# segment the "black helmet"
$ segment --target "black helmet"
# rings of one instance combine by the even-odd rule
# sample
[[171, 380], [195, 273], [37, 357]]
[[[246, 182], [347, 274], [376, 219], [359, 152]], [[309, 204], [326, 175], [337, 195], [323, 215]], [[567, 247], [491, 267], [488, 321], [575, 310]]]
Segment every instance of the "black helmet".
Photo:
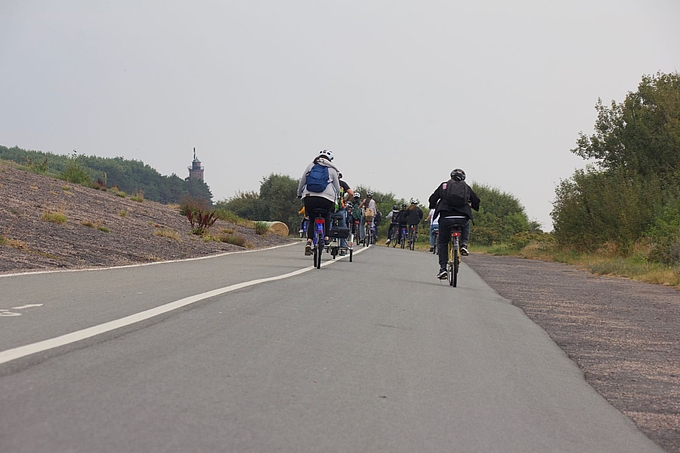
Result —
[[405, 209], [407, 206], [407, 204], [406, 203], [402, 203], [401, 207], [403, 208], [401, 209]]
[[457, 181], [464, 181], [466, 178], [465, 172], [462, 169], [458, 168], [452, 171], [450, 175], [451, 175], [451, 178]]
[[399, 206], [395, 204], [394, 206], [393, 204], [393, 210], [398, 210], [399, 208]]

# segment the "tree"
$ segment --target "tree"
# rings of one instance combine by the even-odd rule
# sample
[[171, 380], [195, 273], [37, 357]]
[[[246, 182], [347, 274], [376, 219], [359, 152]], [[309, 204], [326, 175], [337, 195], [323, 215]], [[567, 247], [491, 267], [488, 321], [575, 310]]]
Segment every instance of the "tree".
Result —
[[656, 175], [666, 180], [680, 169], [680, 73], [668, 74], [657, 73], [653, 76], [643, 76], [637, 92], [629, 93], [621, 105], [612, 100], [611, 107], [606, 107], [599, 98], [595, 108], [598, 114], [595, 126], [595, 134], [587, 136], [580, 132], [576, 147], [571, 151], [585, 159], [595, 159], [598, 166], [605, 170], [624, 169], [645, 177]]
[[253, 220], [259, 220], [280, 221], [286, 223], [290, 231], [297, 231], [301, 218], [298, 212], [301, 207], [301, 201], [297, 199], [297, 191], [299, 180], [294, 179], [289, 176], [272, 173], [267, 177], [262, 180], [259, 195], [263, 218]]
[[635, 243], [645, 237], [654, 250], [660, 244], [673, 244], [658, 235], [669, 228], [658, 227], [660, 216], [664, 215], [663, 225], [674, 225], [680, 218], [675, 218], [680, 183], [680, 74], [657, 74], [653, 76], [644, 76], [636, 92], [629, 92], [623, 103], [612, 102], [610, 107], [605, 107], [599, 99], [596, 108], [598, 114], [593, 135], [589, 136], [580, 133], [574, 153], [586, 159], [594, 159], [595, 163], [584, 171], [577, 171], [571, 179], [561, 182], [557, 190], [552, 213], [555, 238], [559, 244], [577, 249], [594, 250], [607, 243], [614, 244], [623, 255], [630, 253]]
[[481, 200], [479, 213], [474, 214], [474, 226], [471, 233], [473, 242], [485, 245], [490, 245], [497, 243], [508, 242], [514, 234], [528, 231], [533, 227], [530, 223], [523, 207], [517, 198], [510, 194], [502, 192], [498, 189], [474, 183], [471, 187]]

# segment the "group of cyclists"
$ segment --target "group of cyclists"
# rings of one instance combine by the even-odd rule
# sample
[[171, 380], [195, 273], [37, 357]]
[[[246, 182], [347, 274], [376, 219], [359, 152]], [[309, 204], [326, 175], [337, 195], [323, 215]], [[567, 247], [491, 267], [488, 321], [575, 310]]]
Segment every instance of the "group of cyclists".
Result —
[[[349, 228], [354, 235], [359, 237], [359, 243], [369, 244], [375, 239], [377, 226], [382, 217], [372, 192], [368, 191], [363, 199], [359, 192], [354, 192], [348, 184], [342, 180], [342, 175], [332, 163], [334, 158], [331, 150], [324, 149], [319, 152], [312, 162], [304, 170], [297, 189], [297, 196], [302, 199], [304, 205], [300, 212], [304, 217], [300, 227], [301, 237], [306, 230], [307, 239], [305, 249], [305, 255], [311, 255], [315, 230], [309, 227], [311, 213], [324, 217], [324, 241], [328, 244], [331, 225], [341, 228]], [[436, 278], [447, 279], [446, 264], [448, 257], [447, 246], [454, 218], [459, 219], [463, 216], [467, 218], [461, 237], [461, 255], [468, 255], [468, 244], [472, 214], [471, 209], [479, 210], [479, 198], [465, 181], [465, 172], [461, 169], [455, 169], [450, 173], [451, 179], [441, 183], [428, 199], [430, 211], [426, 219], [430, 224], [430, 251], [437, 249], [440, 268]], [[402, 236], [413, 230], [416, 234], [424, 215], [417, 199], [411, 199], [410, 204], [394, 205], [391, 212], [385, 217], [390, 221], [385, 245], [407, 239]], [[462, 182], [466, 189], [466, 200], [464, 204], [458, 204], [451, 201], [447, 187]], [[317, 171], [320, 167], [328, 179], [325, 185], [312, 184], [312, 170]], [[340, 238], [340, 255], [344, 255], [347, 247], [346, 239]], [[438, 230], [438, 242], [434, 241]]]

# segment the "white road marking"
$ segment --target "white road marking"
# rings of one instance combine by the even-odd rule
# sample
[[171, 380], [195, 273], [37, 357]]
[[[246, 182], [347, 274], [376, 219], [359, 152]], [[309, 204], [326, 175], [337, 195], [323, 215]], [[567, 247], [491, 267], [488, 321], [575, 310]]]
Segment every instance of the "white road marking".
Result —
[[12, 309], [19, 310], [28, 308], [39, 307], [43, 306], [43, 304], [29, 304], [21, 306], [13, 307], [12, 308]]
[[10, 310], [0, 309], [0, 317], [6, 317], [21, 316], [21, 313], [17, 313], [9, 311]]
[[[0, 365], [14, 360], [79, 341], [155, 317], [168, 312], [187, 306], [205, 299], [262, 283], [280, 280], [299, 275], [314, 270], [315, 266], [310, 266], [289, 273], [267, 278], [253, 280], [236, 284], [188, 297], [151, 309], [132, 315], [102, 324], [46, 340], [0, 352]], [[323, 262], [322, 266], [330, 265], [345, 258], [349, 258], [349, 254], [336, 259]], [[354, 250], [354, 254], [360, 253], [367, 248]], [[17, 316], [21, 314], [3, 315], [6, 316]]]
[[144, 263], [119, 266], [115, 266], [98, 268], [71, 269], [49, 270], [17, 273], [0, 275], [0, 278], [13, 277], [39, 274], [52, 273], [81, 272], [89, 272], [123, 268], [130, 268], [157, 265], [161, 265], [178, 262], [199, 260], [208, 259], [234, 254], [251, 253], [259, 252], [299, 244], [299, 242], [291, 242], [291, 243], [259, 249], [220, 253], [220, 254], [204, 256], [192, 258]]

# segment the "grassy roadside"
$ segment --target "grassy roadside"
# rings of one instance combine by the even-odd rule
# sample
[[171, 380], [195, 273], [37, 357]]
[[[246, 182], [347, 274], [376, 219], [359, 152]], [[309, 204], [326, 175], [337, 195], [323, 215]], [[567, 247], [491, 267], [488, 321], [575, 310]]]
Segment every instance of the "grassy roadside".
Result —
[[519, 249], [504, 245], [486, 247], [472, 246], [470, 251], [498, 255], [511, 256], [563, 263], [587, 270], [596, 275], [607, 275], [627, 278], [638, 281], [655, 284], [670, 286], [680, 290], [680, 266], [670, 266], [647, 261], [642, 254], [634, 254], [629, 257], [622, 257], [614, 253], [603, 250], [593, 254], [589, 254], [568, 250], [560, 250], [553, 246], [531, 242], [527, 245]]
[[[673, 287], [680, 290], [680, 266], [669, 266], [658, 263], [652, 263], [647, 261], [642, 253], [634, 254], [629, 257], [622, 257], [611, 251], [602, 250], [595, 254], [589, 254], [567, 250], [560, 250], [549, 241], [532, 241], [523, 246], [511, 245], [478, 246], [471, 242], [470, 247], [470, 252], [483, 253], [500, 256], [508, 256], [564, 263], [582, 269], [587, 270], [596, 275], [605, 275], [621, 277], [643, 282]], [[415, 250], [429, 252], [429, 242], [423, 242], [419, 238]]]

